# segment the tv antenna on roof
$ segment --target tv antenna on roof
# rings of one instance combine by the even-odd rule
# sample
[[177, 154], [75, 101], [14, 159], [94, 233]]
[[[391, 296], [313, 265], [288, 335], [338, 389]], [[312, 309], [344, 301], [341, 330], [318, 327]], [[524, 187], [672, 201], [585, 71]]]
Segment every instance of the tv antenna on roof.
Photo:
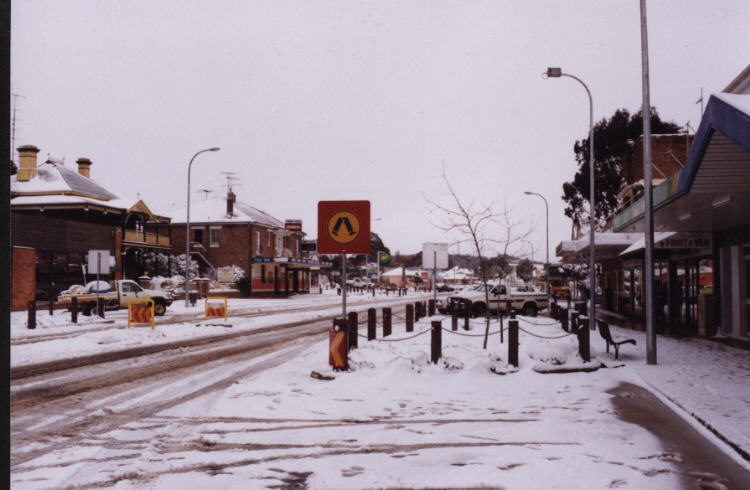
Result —
[[204, 200], [207, 200], [210, 193], [214, 192], [213, 190], [204, 188], [205, 189], [199, 189], [199, 191], [205, 193]]
[[235, 173], [236, 172], [222, 172], [220, 173], [225, 174], [226, 178], [226, 183], [225, 185], [228, 189], [231, 192], [234, 186], [238, 186], [241, 184], [236, 184], [240, 179], [236, 177], [234, 177]]
[[16, 149], [15, 148], [15, 143], [16, 121], [17, 99], [20, 98], [28, 98], [17, 93], [12, 93], [13, 101], [12, 117], [11, 144], [11, 161], [14, 161], [14, 157]]

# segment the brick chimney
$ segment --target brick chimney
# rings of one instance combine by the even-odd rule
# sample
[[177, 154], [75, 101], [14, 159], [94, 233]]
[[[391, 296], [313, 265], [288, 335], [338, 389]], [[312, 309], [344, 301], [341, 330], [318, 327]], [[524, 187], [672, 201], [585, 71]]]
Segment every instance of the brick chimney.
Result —
[[76, 160], [78, 167], [78, 173], [90, 179], [90, 168], [92, 164], [89, 158], [82, 157]]
[[227, 196], [227, 215], [228, 217], [232, 217], [234, 215], [233, 210], [234, 203], [236, 200], [236, 195], [230, 190], [229, 189]]
[[22, 182], [29, 181], [37, 175], [37, 154], [40, 150], [34, 145], [25, 145], [17, 148], [19, 155], [19, 166], [17, 174], [17, 181]]

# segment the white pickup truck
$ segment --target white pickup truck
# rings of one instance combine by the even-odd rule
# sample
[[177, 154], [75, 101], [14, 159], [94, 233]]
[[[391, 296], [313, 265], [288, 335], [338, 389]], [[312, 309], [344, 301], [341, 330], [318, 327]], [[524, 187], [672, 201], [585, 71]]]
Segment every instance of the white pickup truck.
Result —
[[481, 284], [472, 288], [465, 289], [448, 297], [445, 304], [438, 309], [443, 313], [451, 313], [456, 310], [460, 315], [468, 306], [473, 316], [483, 316], [488, 309], [493, 313], [506, 310], [506, 303], [509, 299], [514, 311], [527, 316], [536, 316], [538, 311], [547, 307], [547, 294], [530, 286], [508, 286], [504, 284], [488, 284], [489, 292], [489, 309], [486, 301], [484, 285]]
[[59, 295], [58, 302], [70, 308], [73, 297], [77, 299], [78, 306], [84, 315], [89, 315], [95, 310], [97, 297], [96, 291], [98, 287], [100, 301], [104, 302], [106, 310], [124, 309], [128, 307], [128, 300], [135, 298], [150, 298], [154, 300], [154, 313], [158, 316], [164, 315], [168, 306], [172, 304], [174, 298], [170, 292], [145, 289], [132, 280], [117, 280], [109, 283], [102, 281], [94, 281], [84, 286], [73, 286]]

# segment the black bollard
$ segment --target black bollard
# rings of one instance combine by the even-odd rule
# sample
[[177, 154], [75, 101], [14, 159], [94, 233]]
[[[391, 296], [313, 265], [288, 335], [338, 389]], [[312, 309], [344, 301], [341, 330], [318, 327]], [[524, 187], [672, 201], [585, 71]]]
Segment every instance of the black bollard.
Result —
[[579, 317], [580, 313], [576, 311], [572, 311], [571, 313], [570, 311], [570, 325], [569, 327], [571, 332], [575, 332], [578, 329], [579, 325]]
[[457, 330], [458, 320], [458, 315], [457, 313], [454, 309], [451, 313], [451, 327], [452, 331], [456, 331]]
[[406, 304], [406, 332], [412, 332], [414, 328], [414, 304]]
[[428, 302], [428, 316], [432, 317], [433, 316], [435, 315], [435, 300], [433, 299], [429, 299]]
[[97, 304], [97, 313], [101, 318], [105, 318], [105, 302], [101, 299]]
[[36, 300], [29, 300], [27, 306], [28, 310], [27, 329], [36, 329]]
[[509, 325], [508, 334], [508, 363], [518, 368], [518, 345], [519, 325], [518, 320], [509, 320], [508, 325]]
[[431, 362], [436, 364], [441, 357], [441, 346], [442, 330], [440, 321], [431, 321], [432, 328], [431, 335]]
[[415, 302], [414, 305], [414, 318], [415, 322], [419, 321], [421, 317], [421, 306], [419, 302]]
[[368, 341], [374, 340], [376, 337], [376, 308], [368, 308], [368, 329], [367, 331]]
[[579, 354], [584, 362], [590, 362], [590, 331], [587, 325], [583, 324], [576, 331], [578, 339], [579, 345]]
[[559, 320], [564, 331], [569, 331], [569, 325], [568, 310], [566, 309], [562, 309], [561, 307], [559, 314]]
[[348, 345], [349, 349], [356, 348], [358, 347], [358, 312], [350, 312], [348, 315], [348, 328], [349, 326], [348, 335]]
[[383, 337], [387, 337], [387, 336], [391, 335], [392, 331], [391, 312], [391, 308], [383, 308], [382, 316], [383, 320]]
[[71, 300], [71, 320], [73, 324], [77, 324], [78, 316], [78, 302], [77, 297], [73, 296]]
[[465, 301], [464, 318], [464, 330], [470, 330], [471, 305], [471, 302], [468, 300]]

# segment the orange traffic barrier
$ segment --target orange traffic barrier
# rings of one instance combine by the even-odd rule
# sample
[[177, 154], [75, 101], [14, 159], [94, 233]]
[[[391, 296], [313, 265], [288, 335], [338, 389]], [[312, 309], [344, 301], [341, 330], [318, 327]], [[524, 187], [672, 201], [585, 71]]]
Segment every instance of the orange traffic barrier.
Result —
[[214, 318], [218, 318], [223, 317], [226, 322], [228, 314], [227, 297], [206, 297], [205, 302], [205, 319]]
[[151, 323], [151, 329], [154, 330], [155, 325], [154, 300], [150, 298], [133, 298], [128, 301], [128, 327], [129, 329], [132, 323]]

